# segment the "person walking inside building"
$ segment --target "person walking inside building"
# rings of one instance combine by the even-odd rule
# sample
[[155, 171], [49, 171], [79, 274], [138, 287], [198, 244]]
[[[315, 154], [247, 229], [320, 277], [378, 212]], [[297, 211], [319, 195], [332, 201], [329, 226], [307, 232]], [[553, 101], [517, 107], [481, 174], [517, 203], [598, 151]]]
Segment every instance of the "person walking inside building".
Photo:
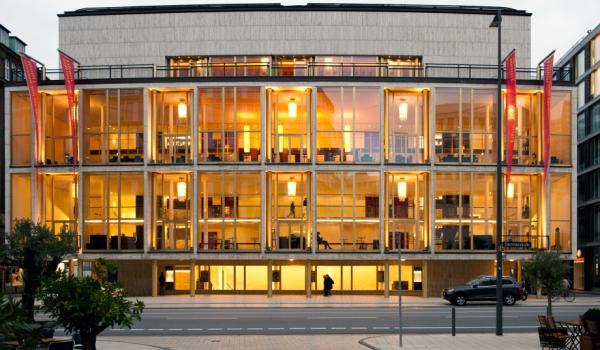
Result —
[[289, 214], [286, 216], [289, 218], [291, 216], [295, 218], [296, 217], [295, 210], [295, 205], [293, 201], [290, 203]]

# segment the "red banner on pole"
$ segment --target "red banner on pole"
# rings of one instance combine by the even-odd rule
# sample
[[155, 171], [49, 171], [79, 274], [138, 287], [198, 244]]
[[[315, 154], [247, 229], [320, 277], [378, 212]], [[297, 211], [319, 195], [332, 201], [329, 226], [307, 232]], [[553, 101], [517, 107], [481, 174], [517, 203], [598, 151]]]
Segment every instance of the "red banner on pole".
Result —
[[59, 52], [59, 56], [63, 72], [68, 102], [72, 145], [72, 163], [73, 165], [77, 164], [78, 158], [78, 139], [77, 126], [75, 112], [75, 62], [72, 58], [60, 51]]
[[553, 72], [553, 65], [554, 53], [548, 57], [544, 63], [544, 98], [543, 121], [543, 152], [544, 174], [544, 182], [548, 181], [547, 180], [550, 159], [550, 123], [552, 86]]
[[38, 86], [38, 75], [37, 64], [35, 60], [23, 53], [20, 53], [21, 62], [28, 88], [31, 107], [33, 112], [35, 133], [34, 138], [34, 166], [38, 166], [40, 159], [40, 146], [41, 148], [40, 139], [41, 135], [40, 128], [39, 103]]
[[514, 139], [516, 120], [517, 109], [516, 102], [516, 55], [514, 50], [506, 57], [506, 75], [507, 95], [506, 99], [507, 111], [507, 129], [506, 133], [507, 137], [507, 148], [506, 152], [507, 172], [507, 176], [506, 181], [509, 182], [511, 174], [513, 159]]

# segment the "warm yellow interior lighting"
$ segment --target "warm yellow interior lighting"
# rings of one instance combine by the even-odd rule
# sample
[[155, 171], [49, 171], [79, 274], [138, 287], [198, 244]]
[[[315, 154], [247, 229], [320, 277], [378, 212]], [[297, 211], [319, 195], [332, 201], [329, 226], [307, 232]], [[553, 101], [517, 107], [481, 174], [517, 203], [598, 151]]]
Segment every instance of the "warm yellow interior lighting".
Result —
[[287, 184], [287, 190], [288, 196], [292, 197], [296, 196], [296, 182], [295, 182], [292, 177], [291, 179]]
[[297, 117], [297, 103], [296, 103], [294, 98], [291, 98], [288, 103], [288, 114], [289, 118], [294, 119]]
[[513, 199], [514, 197], [514, 184], [511, 182], [509, 182], [507, 186], [507, 189], [506, 194], [508, 199]]
[[277, 132], [279, 136], [278, 141], [278, 152], [283, 152], [284, 146], [284, 137], [282, 136], [284, 131], [283, 126], [284, 125], [278, 125]]
[[345, 125], [344, 128], [344, 150], [346, 153], [351, 152], [352, 148], [352, 134], [351, 130], [352, 130], [350, 125]]
[[243, 148], [245, 153], [249, 153], [250, 151], [250, 132], [249, 134], [250, 126], [248, 125], [244, 125], [243, 128]]
[[184, 99], [181, 99], [179, 103], [178, 104], [178, 116], [180, 119], [184, 119], [187, 118], [187, 104], [186, 104]]
[[406, 181], [403, 180], [405, 179], [400, 179], [402, 180], [398, 182], [398, 197], [400, 201], [404, 201], [406, 199], [407, 195], [407, 185]]
[[185, 178], [180, 178], [178, 183], [177, 184], [177, 196], [179, 201], [183, 201], [186, 199], [187, 195], [187, 185], [184, 179]]
[[72, 198], [76, 198], [77, 193], [76, 184], [77, 183], [72, 183], [71, 186], [71, 196]]
[[406, 122], [408, 118], [408, 104], [406, 100], [405, 99], [401, 99], [399, 105], [399, 121], [402, 123]]

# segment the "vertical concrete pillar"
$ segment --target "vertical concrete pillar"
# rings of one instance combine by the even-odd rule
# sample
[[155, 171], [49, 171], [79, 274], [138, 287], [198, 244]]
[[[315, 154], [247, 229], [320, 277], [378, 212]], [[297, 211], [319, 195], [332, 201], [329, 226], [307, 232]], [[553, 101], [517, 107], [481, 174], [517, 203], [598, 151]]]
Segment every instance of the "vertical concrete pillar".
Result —
[[196, 290], [195, 275], [195, 261], [193, 260], [191, 260], [190, 267], [190, 297], [194, 297], [195, 295]]
[[389, 260], [387, 260], [385, 261], [384, 270], [384, 296], [385, 298], [389, 298]]
[[306, 263], [305, 274], [305, 284], [306, 296], [307, 298], [311, 298], [311, 284], [312, 286], [311, 279], [311, 274], [312, 276], [311, 269], [311, 261], [307, 259]]
[[77, 260], [78, 264], [78, 269], [77, 273], [78, 277], [83, 277], [83, 269], [84, 261], [81, 259], [79, 259]]
[[272, 266], [272, 262], [270, 259], [268, 262], [268, 271], [267, 269], [268, 277], [268, 296], [269, 298], [272, 297], [273, 292], [272, 289], [273, 278], [272, 271], [273, 273]]
[[152, 282], [152, 296], [154, 297], [158, 296], [158, 267], [157, 260], [152, 260], [152, 278], [151, 276]]

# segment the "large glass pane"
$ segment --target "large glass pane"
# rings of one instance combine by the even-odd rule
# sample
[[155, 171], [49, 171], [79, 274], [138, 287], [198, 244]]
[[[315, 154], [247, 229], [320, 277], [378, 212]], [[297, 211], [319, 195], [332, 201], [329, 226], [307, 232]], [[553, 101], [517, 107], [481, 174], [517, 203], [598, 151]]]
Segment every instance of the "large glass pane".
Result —
[[388, 150], [388, 162], [393, 163], [423, 163], [426, 159], [425, 147], [427, 115], [428, 110], [427, 105], [427, 91], [416, 92], [388, 90], [387, 93], [387, 106], [388, 140], [387, 144]]
[[31, 219], [31, 175], [27, 174], [13, 174], [10, 176], [11, 186], [11, 196], [10, 200], [11, 220], [11, 227], [14, 227], [15, 221], [21, 219]]
[[11, 165], [16, 166], [27, 165], [31, 165], [32, 140], [31, 135], [31, 111], [28, 93], [14, 92], [11, 95]]
[[553, 165], [571, 165], [571, 159], [571, 93], [567, 91], [562, 92], [553, 92], [551, 102], [550, 140], [550, 152], [551, 156], [550, 163]]
[[307, 204], [311, 203], [310, 197], [310, 178], [308, 173], [272, 173], [270, 176], [270, 183], [269, 194], [270, 202], [269, 206], [270, 216], [269, 227], [267, 231], [268, 243], [269, 248], [275, 250], [306, 250], [310, 248], [311, 238], [309, 232], [309, 218], [310, 208]]
[[192, 158], [191, 153], [191, 91], [163, 91], [153, 90], [151, 93], [153, 101], [152, 106], [152, 123], [154, 129], [153, 138], [153, 160], [157, 163], [190, 163]]
[[550, 217], [551, 223], [550, 248], [555, 250], [571, 252], [571, 178], [570, 174], [565, 174], [551, 173], [550, 178], [551, 199], [550, 202], [551, 210]]
[[192, 250], [190, 197], [192, 192], [190, 187], [191, 175], [188, 173], [158, 173], [153, 175], [154, 181], [154, 196], [153, 200], [154, 220], [153, 241], [152, 248], [159, 250]]
[[44, 141], [41, 158], [44, 163], [48, 165], [67, 164], [72, 164], [73, 160], [73, 148], [67, 99], [66, 94], [42, 94], [42, 117]]
[[460, 144], [460, 88], [436, 88], [436, 115], [435, 122], [436, 124], [435, 133], [436, 162], [459, 162]]
[[504, 212], [505, 218], [504, 236], [503, 240], [508, 250], [516, 250], [539, 249], [546, 248], [548, 243], [548, 236], [544, 236], [539, 230], [540, 217], [540, 198], [539, 183], [542, 176], [536, 175], [513, 174], [505, 188]]
[[425, 224], [427, 212], [425, 208], [428, 195], [425, 193], [427, 176], [425, 174], [403, 173], [386, 173], [387, 188], [386, 201], [386, 234], [384, 238], [386, 250], [396, 250], [399, 246], [403, 249], [418, 250], [422, 250], [429, 246], [428, 242], [427, 227]]
[[282, 163], [289, 163], [308, 162], [310, 159], [309, 137], [310, 133], [310, 115], [311, 111], [310, 102], [310, 89], [306, 88], [298, 88], [296, 89], [268, 89], [267, 92], [268, 101], [267, 106], [268, 108], [267, 113], [270, 125], [269, 129], [270, 133], [267, 141], [270, 152], [268, 159], [271, 162]]
[[75, 175], [69, 175], [47, 174], [43, 177], [44, 185], [43, 197], [45, 224], [52, 229], [55, 233], [59, 232], [64, 227], [73, 231], [77, 231], [77, 202], [76, 179]]

